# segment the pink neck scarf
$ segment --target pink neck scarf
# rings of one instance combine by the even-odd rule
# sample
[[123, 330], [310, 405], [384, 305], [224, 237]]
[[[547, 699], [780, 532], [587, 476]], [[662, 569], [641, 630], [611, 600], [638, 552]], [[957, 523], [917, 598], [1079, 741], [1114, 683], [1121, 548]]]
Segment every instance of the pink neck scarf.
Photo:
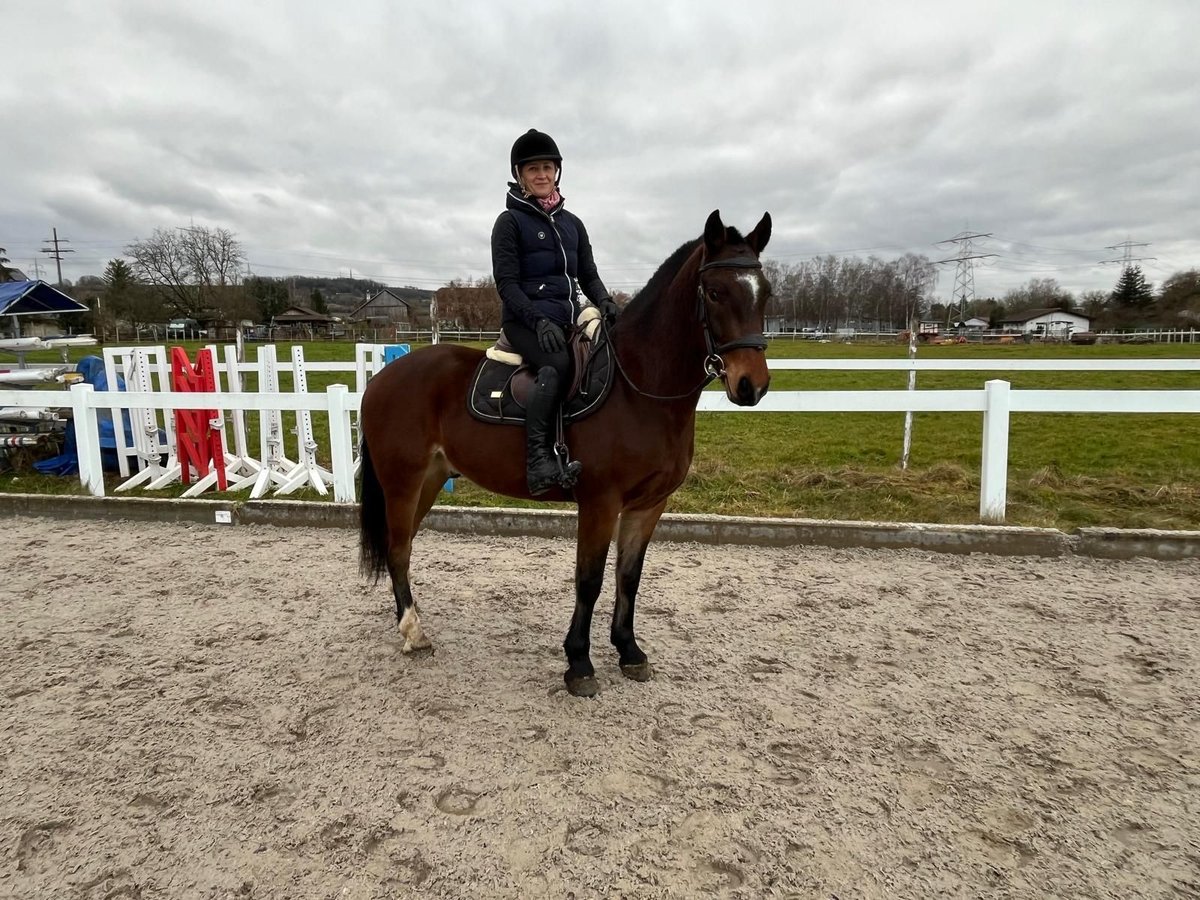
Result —
[[562, 198], [557, 186], [552, 194], [545, 198], [537, 200], [542, 209], [548, 212], [561, 202]]

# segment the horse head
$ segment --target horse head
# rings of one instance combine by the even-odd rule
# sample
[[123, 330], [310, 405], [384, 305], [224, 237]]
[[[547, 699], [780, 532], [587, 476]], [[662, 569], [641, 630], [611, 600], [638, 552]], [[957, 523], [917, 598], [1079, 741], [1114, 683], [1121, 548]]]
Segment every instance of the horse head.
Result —
[[711, 374], [721, 377], [730, 400], [741, 406], [755, 406], [769, 388], [770, 375], [765, 356], [764, 313], [772, 288], [764, 274], [759, 258], [771, 235], [771, 216], [766, 212], [750, 234], [743, 238], [737, 231], [724, 225], [717, 210], [713, 210], [706, 223], [703, 238], [703, 254], [698, 277], [699, 304], [709, 356], [705, 366]]

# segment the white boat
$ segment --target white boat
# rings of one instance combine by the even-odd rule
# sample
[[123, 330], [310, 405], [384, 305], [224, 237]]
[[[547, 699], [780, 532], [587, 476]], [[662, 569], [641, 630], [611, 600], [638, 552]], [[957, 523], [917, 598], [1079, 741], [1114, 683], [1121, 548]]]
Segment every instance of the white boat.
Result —
[[58, 421], [62, 419], [56, 409], [29, 407], [0, 407], [0, 420], [7, 421]]
[[17, 386], [32, 385], [50, 382], [59, 382], [64, 374], [71, 370], [72, 366], [54, 366], [50, 367], [29, 368], [6, 371], [0, 371], [0, 385], [9, 386]]
[[0, 350], [15, 352], [25, 352], [44, 348], [41, 338], [37, 337], [6, 339], [0, 340]]
[[79, 335], [75, 336], [70, 336], [41, 339], [41, 346], [47, 349], [60, 349], [68, 347], [89, 346], [93, 346], [97, 344], [97, 339], [91, 335]]

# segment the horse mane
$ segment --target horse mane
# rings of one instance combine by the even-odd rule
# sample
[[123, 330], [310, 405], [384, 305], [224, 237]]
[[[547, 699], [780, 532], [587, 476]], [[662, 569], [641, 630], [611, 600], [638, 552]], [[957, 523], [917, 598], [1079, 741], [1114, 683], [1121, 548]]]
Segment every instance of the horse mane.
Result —
[[[704, 241], [702, 236], [684, 243], [662, 263], [642, 289], [637, 292], [628, 305], [628, 309], [632, 310], [636, 307], [640, 309], [648, 305], [661, 295], [696, 249]], [[739, 244], [746, 242], [743, 236], [735, 227], [726, 226], [726, 243]]]

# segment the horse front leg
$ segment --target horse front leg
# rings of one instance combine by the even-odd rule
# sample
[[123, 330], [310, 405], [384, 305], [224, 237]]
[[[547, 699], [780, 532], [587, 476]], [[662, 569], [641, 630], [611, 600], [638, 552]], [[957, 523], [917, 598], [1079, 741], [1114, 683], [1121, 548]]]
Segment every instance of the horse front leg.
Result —
[[627, 509], [621, 515], [617, 540], [618, 546], [616, 595], [610, 640], [618, 651], [621, 672], [626, 678], [641, 682], [649, 680], [652, 674], [652, 668], [645, 654], [638, 645], [634, 631], [634, 617], [636, 598], [640, 583], [646, 551], [657, 523], [666, 505], [666, 500], [648, 509]]
[[581, 504], [579, 510], [575, 585], [576, 589], [576, 602], [571, 622], [563, 645], [568, 665], [564, 678], [568, 690], [573, 696], [594, 697], [599, 691], [590, 656], [590, 632], [594, 607], [602, 587], [609, 546], [619, 510], [615, 504]]

